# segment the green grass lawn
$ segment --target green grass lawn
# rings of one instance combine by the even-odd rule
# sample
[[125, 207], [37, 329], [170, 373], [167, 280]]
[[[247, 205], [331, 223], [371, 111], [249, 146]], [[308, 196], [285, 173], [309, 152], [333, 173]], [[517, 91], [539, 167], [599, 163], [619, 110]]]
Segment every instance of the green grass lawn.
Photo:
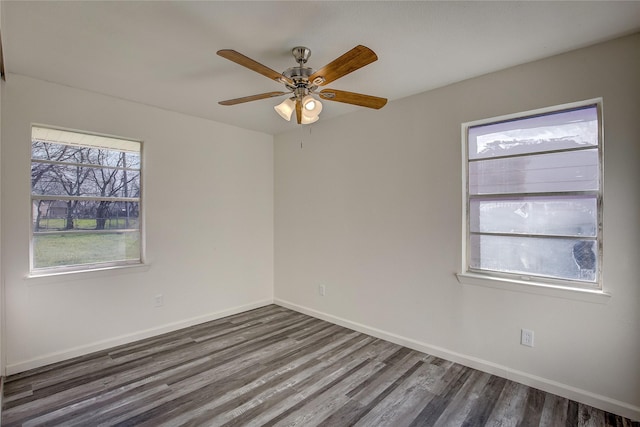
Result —
[[34, 235], [33, 242], [33, 254], [34, 268], [45, 268], [49, 267], [78, 265], [125, 260], [136, 260], [140, 258], [140, 232], [81, 234], [70, 232], [57, 234]]

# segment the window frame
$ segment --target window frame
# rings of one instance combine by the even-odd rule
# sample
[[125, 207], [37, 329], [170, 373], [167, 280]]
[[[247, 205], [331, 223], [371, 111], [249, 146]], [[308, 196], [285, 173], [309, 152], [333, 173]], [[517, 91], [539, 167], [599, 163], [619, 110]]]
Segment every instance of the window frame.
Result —
[[[506, 115], [467, 122], [461, 125], [462, 145], [462, 204], [463, 208], [462, 227], [462, 258], [461, 273], [457, 274], [458, 280], [465, 284], [478, 284], [493, 287], [512, 289], [522, 289], [523, 284], [528, 291], [533, 286], [540, 289], [557, 289], [590, 293], [605, 294], [602, 281], [603, 261], [603, 217], [604, 211], [603, 200], [604, 178], [604, 140], [603, 105], [602, 97], [587, 100], [548, 107]], [[576, 195], [595, 194], [596, 198], [596, 235], [593, 239], [596, 243], [597, 270], [594, 282], [556, 278], [548, 276], [505, 272], [475, 268], [471, 267], [471, 200], [481, 200], [483, 196], [478, 197], [470, 195], [470, 186], [469, 131], [472, 127], [516, 121], [524, 119], [588, 107], [596, 106], [598, 125], [598, 143], [597, 147], [598, 161], [598, 191], [564, 191], [555, 193], [570, 196]], [[508, 195], [521, 197], [544, 196], [555, 192], [539, 193], [516, 192]], [[492, 194], [483, 197], [490, 198], [496, 196]], [[535, 237], [552, 238], [544, 235]], [[557, 150], [560, 151], [580, 151], [579, 150]], [[540, 154], [533, 151], [530, 155]]]
[[[29, 178], [29, 215], [30, 219], [29, 226], [29, 269], [28, 278], [35, 278], [80, 273], [86, 273], [117, 269], [146, 266], [145, 259], [146, 241], [145, 237], [144, 204], [144, 161], [143, 157], [144, 149], [144, 144], [142, 140], [82, 130], [73, 129], [31, 122], [29, 138], [30, 169], [33, 162], [33, 128], [40, 128], [86, 135], [93, 137], [114, 139], [126, 142], [136, 143], [139, 148], [139, 184], [140, 194], [137, 198], [138, 210], [139, 258], [135, 259], [115, 261], [95, 262], [83, 264], [43, 267], [34, 267], [34, 213], [33, 204], [34, 200], [68, 200], [99, 201], [107, 199], [119, 202], [125, 201], [132, 202], [131, 198], [91, 196], [72, 196], [64, 195], [54, 196], [33, 194], [31, 174]], [[96, 167], [90, 164], [44, 160], [38, 163], [45, 163], [75, 166]], [[79, 234], [92, 234], [109, 233], [109, 231], [97, 230], [80, 230], [72, 232]], [[105, 165], [100, 169], [136, 170], [122, 167]], [[104, 147], [119, 151], [123, 151], [112, 147]], [[57, 143], [72, 146], [63, 142]]]

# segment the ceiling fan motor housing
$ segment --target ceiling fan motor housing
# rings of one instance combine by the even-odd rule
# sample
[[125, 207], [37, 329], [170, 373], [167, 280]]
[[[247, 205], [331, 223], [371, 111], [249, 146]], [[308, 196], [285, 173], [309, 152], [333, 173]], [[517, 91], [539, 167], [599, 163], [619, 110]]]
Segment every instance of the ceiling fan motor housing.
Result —
[[303, 67], [293, 67], [289, 68], [282, 73], [285, 76], [291, 79], [295, 84], [297, 86], [308, 83], [308, 77], [313, 74], [314, 70], [308, 67]]
[[318, 88], [310, 83], [308, 78], [315, 72], [312, 68], [299, 66], [300, 67], [292, 67], [281, 73], [295, 83], [292, 85], [285, 83], [286, 86], [296, 94], [296, 96], [304, 96]]

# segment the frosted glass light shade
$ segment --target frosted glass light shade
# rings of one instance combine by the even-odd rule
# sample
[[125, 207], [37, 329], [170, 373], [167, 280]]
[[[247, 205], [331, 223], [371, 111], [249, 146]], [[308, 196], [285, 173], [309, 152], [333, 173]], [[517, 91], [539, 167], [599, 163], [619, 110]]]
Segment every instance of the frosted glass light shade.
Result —
[[310, 95], [308, 95], [303, 98], [302, 102], [303, 108], [303, 112], [311, 116], [317, 116], [322, 110], [322, 103]]
[[312, 100], [308, 100], [308, 101], [305, 105], [305, 109], [309, 111], [313, 111], [313, 108], [314, 110], [316, 103], [315, 105], [315, 100], [311, 99]]
[[302, 103], [302, 111], [301, 124], [310, 124], [316, 122], [319, 118], [319, 114], [322, 110], [322, 103], [310, 95], [308, 95], [303, 98]]
[[318, 115], [312, 116], [313, 115], [308, 115], [303, 112], [301, 119], [301, 124], [310, 124], [315, 122], [319, 120], [319, 116]]
[[275, 111], [283, 118], [288, 121], [290, 121], [293, 112], [295, 108], [295, 99], [293, 98], [286, 99], [280, 104], [274, 107]]

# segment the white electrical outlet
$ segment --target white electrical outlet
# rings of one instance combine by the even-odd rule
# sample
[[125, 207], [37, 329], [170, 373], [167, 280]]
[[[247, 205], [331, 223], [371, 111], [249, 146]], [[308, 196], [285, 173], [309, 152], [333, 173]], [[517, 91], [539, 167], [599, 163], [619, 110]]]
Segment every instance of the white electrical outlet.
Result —
[[318, 284], [318, 292], [320, 296], [325, 296], [325, 290], [326, 292], [325, 286], [324, 284], [320, 284], [319, 286]]
[[163, 294], [159, 294], [154, 297], [154, 303], [155, 307], [159, 307], [163, 306]]
[[534, 331], [526, 329], [521, 329], [521, 345], [522, 345], [530, 347], [534, 347]]

